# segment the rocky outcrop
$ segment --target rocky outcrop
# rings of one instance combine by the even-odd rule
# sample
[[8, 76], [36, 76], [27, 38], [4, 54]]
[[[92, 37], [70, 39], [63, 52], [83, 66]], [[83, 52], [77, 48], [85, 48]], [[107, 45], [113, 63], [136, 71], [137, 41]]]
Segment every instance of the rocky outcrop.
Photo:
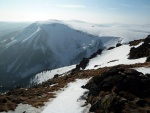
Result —
[[106, 50], [111, 50], [115, 48], [116, 47], [110, 47]]
[[146, 39], [144, 41], [145, 44], [149, 44], [150, 42], [150, 35], [148, 35]]
[[144, 39], [140, 39], [138, 40], [130, 41], [129, 44], [131, 46], [135, 46], [139, 44], [144, 41]]
[[89, 58], [83, 58], [83, 59], [77, 66], [76, 64], [76, 69], [79, 70], [81, 69], [79, 68], [85, 69], [85, 68], [89, 62]]
[[150, 56], [148, 57], [147, 58], [146, 62], [150, 62]]
[[99, 56], [102, 52], [102, 49], [99, 49], [88, 58], [83, 58], [81, 62], [75, 66], [77, 67], [71, 71], [77, 71], [81, 69], [79, 68], [85, 69], [87, 65], [89, 62], [89, 60], [97, 56], [98, 54]]
[[117, 43], [116, 46], [116, 47], [120, 47], [122, 44], [121, 43]]
[[88, 58], [90, 59], [97, 57], [96, 56], [101, 54], [102, 53], [102, 49], [99, 49]]
[[91, 104], [90, 112], [101, 113], [132, 113], [132, 111], [135, 111], [137, 113], [142, 111], [142, 113], [146, 113], [147, 111], [150, 107], [150, 76], [148, 75], [143, 75], [143, 74], [132, 69], [122, 68], [118, 66], [111, 68], [109, 71], [105, 72], [98, 76], [93, 77], [85, 86], [82, 86], [82, 88], [85, 88], [89, 90], [89, 92], [87, 102]]
[[129, 54], [129, 59], [135, 59], [139, 58], [146, 57], [150, 56], [150, 36], [149, 34], [145, 40], [144, 38], [144, 43], [138, 47], [132, 47]]

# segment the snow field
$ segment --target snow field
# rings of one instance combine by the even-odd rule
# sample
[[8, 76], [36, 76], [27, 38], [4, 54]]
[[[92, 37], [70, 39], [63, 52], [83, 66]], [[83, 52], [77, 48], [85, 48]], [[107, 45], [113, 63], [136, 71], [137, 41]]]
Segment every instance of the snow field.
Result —
[[86, 66], [86, 70], [91, 69], [96, 69], [102, 67], [108, 67], [117, 65], [122, 64], [131, 64], [140, 63], [144, 63], [146, 61], [146, 57], [144, 58], [137, 59], [133, 60], [128, 59], [128, 55], [130, 51], [130, 48], [132, 48], [128, 45], [122, 45], [122, 46], [115, 48], [111, 50], [104, 50], [101, 55], [99, 55], [96, 57], [90, 60], [90, 61], [87, 67]]

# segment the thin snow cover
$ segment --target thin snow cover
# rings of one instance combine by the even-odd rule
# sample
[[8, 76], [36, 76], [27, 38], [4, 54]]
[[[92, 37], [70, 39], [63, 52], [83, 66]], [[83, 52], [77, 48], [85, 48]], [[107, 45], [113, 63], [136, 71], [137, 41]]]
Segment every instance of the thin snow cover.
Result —
[[68, 66], [56, 69], [48, 71], [45, 71], [40, 73], [36, 75], [35, 75], [34, 79], [31, 80], [31, 83], [33, 83], [33, 82], [37, 84], [39, 84], [48, 80], [49, 79], [53, 78], [55, 76], [53, 75], [59, 74], [63, 75], [70, 71], [70, 70], [74, 69], [76, 65], [71, 65], [73, 66]]
[[104, 50], [101, 55], [99, 55], [96, 57], [90, 60], [90, 61], [87, 67], [85, 68], [88, 69], [96, 69], [102, 67], [106, 67], [113, 66], [121, 64], [131, 64], [140, 63], [144, 63], [146, 61], [146, 57], [138, 59], [131, 60], [127, 58], [130, 56], [128, 55], [131, 48], [129, 45], [122, 45], [122, 46], [115, 48], [111, 50]]
[[19, 104], [15, 110], [16, 111], [11, 111], [11, 110], [7, 112], [0, 112], [1, 113], [24, 113], [22, 112], [29, 113], [41, 113], [43, 109], [41, 107], [41, 109], [30, 106], [32, 105], [24, 104]]
[[143, 73], [144, 74], [150, 74], [150, 68], [146, 67], [142, 67], [138, 68], [132, 68], [138, 71]]
[[88, 79], [80, 79], [76, 80], [76, 82], [70, 83], [69, 83], [67, 88], [64, 89], [64, 91], [56, 95], [58, 96], [51, 102], [49, 104], [43, 111], [42, 113], [84, 113], [88, 112], [89, 109], [86, 107], [81, 107], [84, 103], [85, 101], [82, 100], [81, 97], [84, 93], [84, 92], [88, 91], [86, 89], [82, 89], [81, 86], [86, 84], [88, 80]]

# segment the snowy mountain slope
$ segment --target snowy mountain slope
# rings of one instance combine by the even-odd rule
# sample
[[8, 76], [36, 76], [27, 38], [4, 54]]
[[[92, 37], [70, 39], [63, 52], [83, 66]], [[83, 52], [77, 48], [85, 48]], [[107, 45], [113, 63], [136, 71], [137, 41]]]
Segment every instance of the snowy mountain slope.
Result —
[[33, 78], [33, 80], [32, 78], [30, 84], [39, 84], [48, 80], [54, 77], [54, 75], [58, 74], [61, 75], [67, 74], [67, 73], [76, 67], [76, 65], [71, 65], [73, 66], [68, 66], [56, 69], [50, 70], [51, 71], [46, 71], [36, 74]]
[[[99, 37], [95, 36], [73, 29], [66, 25], [58, 22], [50, 22], [52, 23], [44, 22], [37, 22], [32, 24], [26, 28], [20, 33], [10, 42], [5, 44], [1, 49], [0, 53], [0, 57], [1, 61], [0, 66], [1, 79], [0, 82], [4, 89], [8, 87], [12, 87], [12, 84], [17, 84], [23, 78], [31, 77], [33, 75], [44, 70], [52, 69], [57, 68], [64, 66], [75, 64], [82, 60], [83, 57], [87, 57], [89, 56], [100, 48], [104, 48]], [[22, 82], [21, 82], [21, 84], [27, 84]]]
[[[7, 82], [6, 78], [8, 77], [12, 79], [13, 82], [9, 82], [15, 84], [16, 80], [11, 76], [15, 75], [19, 79], [28, 75], [33, 75], [44, 70], [58, 68], [64, 66], [78, 63], [83, 57], [87, 57], [98, 49], [102, 47], [102, 45], [108, 47], [116, 45], [116, 43], [125, 43], [131, 40], [145, 37], [149, 32], [148, 30], [150, 27], [149, 25], [135, 25], [113, 24], [95, 24], [79, 21], [69, 21], [47, 20], [49, 21], [37, 22], [33, 23], [16, 36], [12, 37], [11, 36], [7, 39], [1, 40], [0, 45], [1, 48], [0, 53], [0, 58], [2, 62], [0, 64], [0, 71], [2, 78], [3, 83]], [[93, 38], [91, 38], [94, 37], [94, 41]]]
[[[81, 70], [66, 76], [60, 77], [51, 80], [55, 83], [51, 85], [50, 84], [51, 82], [49, 81], [45, 84], [37, 86], [37, 89], [34, 88], [33, 88], [35, 92], [36, 91], [37, 90], [41, 93], [38, 89], [40, 88], [44, 89], [52, 87], [56, 85], [61, 86], [59, 79], [60, 78], [60, 80], [69, 80], [76, 79], [76, 81], [70, 83], [63, 88], [60, 89], [57, 93], [56, 98], [50, 99], [49, 101], [44, 107], [40, 108], [35, 108], [28, 105], [19, 105], [15, 111], [17, 113], [26, 111], [27, 113], [31, 113], [37, 111], [37, 113], [50, 113], [48, 112], [57, 113], [88, 113], [89, 111], [89, 107], [91, 106], [82, 106], [84, 103], [84, 99], [85, 97], [87, 101], [87, 91], [85, 96], [85, 92], [87, 90], [80, 88], [82, 87], [80, 86], [85, 87], [85, 85], [88, 81], [90, 79], [82, 79], [85, 77], [95, 77], [103, 75], [104, 76], [108, 76], [109, 74], [109, 78], [105, 79], [104, 83], [106, 83], [106, 90], [107, 88], [108, 90], [107, 85], [112, 82], [113, 84], [115, 80], [115, 82], [121, 83], [123, 82], [118, 82], [120, 80], [125, 80], [119, 78], [123, 76], [123, 77], [127, 76], [125, 74], [130, 77], [130, 73], [135, 79], [134, 83], [137, 84], [138, 87], [138, 82], [140, 77], [136, 76], [137, 72], [133, 70], [129, 70], [126, 68], [127, 70], [124, 70], [124, 66], [110, 68], [106, 68], [106, 67], [115, 66], [119, 64], [124, 64], [126, 65], [138, 63], [143, 63], [142, 65], [140, 64], [138, 68], [133, 68], [141, 72], [146, 73], [150, 73], [149, 70], [150, 63], [149, 62], [145, 63], [146, 58], [137, 59], [131, 60], [127, 59], [129, 53], [132, 46], [129, 46], [129, 44], [126, 44], [121, 46], [110, 50], [104, 50], [101, 55], [99, 55], [96, 57], [91, 59], [86, 69], [89, 69], [87, 70]], [[106, 97], [102, 96], [105, 95], [105, 91], [101, 92], [101, 93], [101, 98], [96, 98], [92, 97], [90, 98], [94, 101], [99, 101], [99, 99], [102, 99], [110, 101], [112, 100], [112, 97], [117, 95], [118, 94], [112, 91], [106, 93]], [[46, 72], [44, 76], [47, 77], [49, 76], [51, 79], [51, 75], [58, 74], [59, 71], [64, 72], [68, 70], [70, 71], [70, 68], [75, 67], [73, 66], [69, 67], [66, 67], [47, 72]], [[135, 85], [130, 82], [131, 79], [126, 79], [124, 82], [128, 81], [127, 83], [131, 85]], [[94, 82], [92, 81], [93, 79], [88, 82], [92, 82], [93, 82], [90, 86], [89, 84], [89, 88], [91, 85], [96, 85], [95, 80]], [[40, 76], [43, 76], [44, 73], [40, 73], [39, 75], [39, 80], [42, 79]], [[115, 73], [116, 75], [117, 71], [118, 68], [119, 72], [117, 73], [122, 74], [117, 76], [113, 74]], [[136, 48], [142, 44], [143, 42], [133, 47], [135, 47]], [[94, 93], [98, 90], [94, 90], [95, 87], [92, 86], [93, 90]], [[130, 97], [134, 98], [132, 94], [127, 96]], [[141, 80], [146, 82], [147, 79], [143, 79]], [[13, 111], [9, 111], [8, 113], [14, 113]], [[104, 71], [109, 72], [104, 74], [103, 73]], [[51, 92], [46, 92], [45, 94], [49, 93], [53, 93]], [[109, 71], [107, 70], [112, 69], [114, 70]], [[140, 76], [145, 76], [142, 74], [140, 74]], [[142, 66], [148, 66], [146, 67], [140, 67]], [[115, 77], [112, 80], [111, 77]], [[97, 82], [100, 79], [96, 79]], [[132, 100], [128, 99], [132, 102], [134, 101]], [[43, 93], [41, 97], [44, 96]], [[23, 89], [20, 90], [23, 92]], [[99, 66], [95, 67], [95, 65]], [[117, 107], [118, 109], [118, 105], [117, 103]], [[25, 107], [29, 106], [29, 108]], [[109, 97], [110, 95], [110, 98], [106, 98]], [[138, 106], [137, 103], [136, 106]], [[89, 76], [86, 75], [91, 75]], [[27, 90], [29, 89], [24, 89]], [[112, 95], [109, 94], [114, 94]]]
[[87, 65], [86, 69], [97, 69], [101, 67], [106, 67], [113, 66], [121, 64], [131, 64], [140, 63], [144, 63], [146, 61], [146, 57], [138, 59], [132, 60], [127, 58], [130, 56], [128, 55], [130, 51], [131, 47], [128, 45], [122, 45], [122, 46], [115, 48], [111, 50], [104, 50], [101, 55], [99, 55], [96, 57], [90, 60], [88, 65]]

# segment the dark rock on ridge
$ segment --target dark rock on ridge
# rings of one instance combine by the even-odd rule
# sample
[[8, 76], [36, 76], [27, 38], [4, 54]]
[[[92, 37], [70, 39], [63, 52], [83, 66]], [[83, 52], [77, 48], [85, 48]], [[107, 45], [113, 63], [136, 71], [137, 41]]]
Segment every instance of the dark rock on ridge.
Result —
[[129, 55], [129, 59], [136, 59], [144, 57], [146, 57], [150, 56], [150, 35], [148, 35], [146, 39], [145, 38], [143, 44], [136, 48], [134, 47], [131, 48]]
[[150, 100], [149, 102], [150, 96], [150, 77], [146, 76], [145, 76], [141, 73], [137, 71], [132, 69], [122, 68], [118, 66], [112, 68], [107, 72], [105, 72], [98, 76], [93, 77], [85, 86], [82, 86], [82, 88], [85, 88], [89, 90], [89, 92], [87, 102], [91, 104], [90, 112], [101, 113], [112, 113], [110, 112], [117, 113], [131, 113], [126, 111], [130, 110], [129, 111], [135, 110], [137, 112], [138, 112], [142, 109], [145, 109], [145, 113], [146, 111], [145, 107], [150, 107]]
[[116, 46], [116, 47], [120, 47], [122, 44], [121, 43], [117, 43]]
[[144, 39], [140, 39], [138, 40], [130, 41], [129, 44], [131, 46], [135, 46], [139, 44], [144, 41]]
[[148, 56], [146, 62], [150, 62], [150, 56]]
[[116, 47], [110, 47], [106, 50], [111, 50], [115, 48]]
[[102, 52], [102, 49], [99, 49], [88, 58], [83, 58], [81, 62], [75, 66], [77, 67], [71, 71], [77, 71], [81, 69], [79, 68], [85, 69], [87, 65], [89, 62], [89, 60], [97, 56], [98, 54], [99, 56]]

